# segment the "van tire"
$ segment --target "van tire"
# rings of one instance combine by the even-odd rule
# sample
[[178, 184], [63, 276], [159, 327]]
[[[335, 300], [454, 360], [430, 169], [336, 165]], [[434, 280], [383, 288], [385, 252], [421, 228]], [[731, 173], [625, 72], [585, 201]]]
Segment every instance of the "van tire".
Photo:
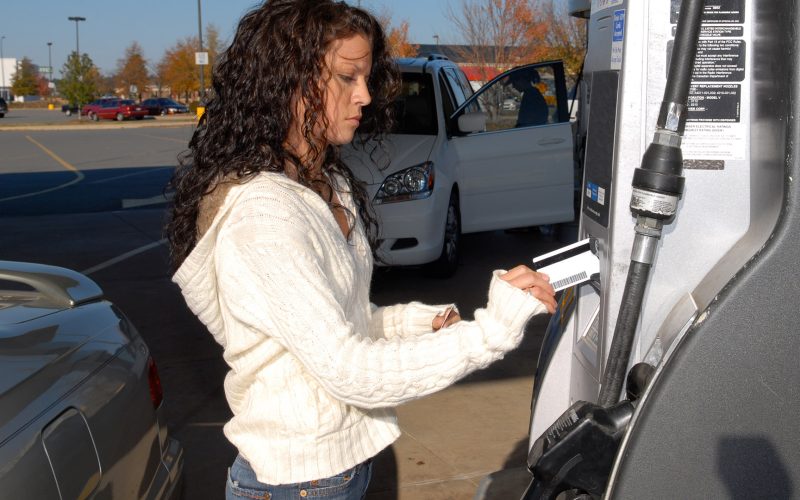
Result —
[[426, 265], [425, 270], [428, 275], [440, 279], [448, 278], [454, 275], [457, 270], [459, 264], [461, 251], [461, 230], [460, 207], [458, 196], [458, 192], [454, 189], [451, 193], [446, 215], [443, 244], [441, 253], [438, 259]]

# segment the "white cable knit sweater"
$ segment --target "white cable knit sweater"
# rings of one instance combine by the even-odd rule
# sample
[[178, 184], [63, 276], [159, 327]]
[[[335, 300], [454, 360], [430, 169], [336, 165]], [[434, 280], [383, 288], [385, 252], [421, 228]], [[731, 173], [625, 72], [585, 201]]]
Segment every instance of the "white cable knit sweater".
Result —
[[[472, 371], [488, 365], [518, 345], [529, 317], [545, 310], [537, 299], [497, 278], [498, 270], [490, 281], [488, 307], [475, 311], [474, 318], [432, 333], [431, 320], [447, 306], [429, 306], [415, 302], [379, 308], [368, 302], [373, 259], [360, 223], [348, 243], [328, 207], [317, 194], [280, 174], [264, 173], [230, 190], [212, 223], [172, 279], [180, 286], [188, 305], [224, 348], [224, 358], [230, 367], [223, 386], [234, 417], [224, 426], [224, 433], [250, 463], [261, 482], [269, 484], [295, 483], [332, 476], [373, 456], [394, 441], [400, 433], [392, 407], [441, 390]], [[355, 213], [352, 197], [340, 193], [341, 202]]]

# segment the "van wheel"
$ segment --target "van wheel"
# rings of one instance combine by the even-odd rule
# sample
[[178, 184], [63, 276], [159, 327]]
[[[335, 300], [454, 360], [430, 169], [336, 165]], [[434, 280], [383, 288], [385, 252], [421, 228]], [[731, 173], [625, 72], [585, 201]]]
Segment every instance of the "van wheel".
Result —
[[119, 121], [123, 121], [124, 119], [124, 115], [121, 113], [117, 113], [116, 116], [116, 120]]
[[426, 265], [426, 271], [428, 275], [438, 278], [447, 278], [453, 276], [457, 270], [460, 259], [461, 233], [460, 210], [457, 191], [452, 191], [447, 211], [444, 232], [444, 238], [441, 255], [437, 260]]
[[69, 109], [68, 108], [65, 112], [65, 115], [69, 117], [70, 116], [72, 115], [72, 111]]

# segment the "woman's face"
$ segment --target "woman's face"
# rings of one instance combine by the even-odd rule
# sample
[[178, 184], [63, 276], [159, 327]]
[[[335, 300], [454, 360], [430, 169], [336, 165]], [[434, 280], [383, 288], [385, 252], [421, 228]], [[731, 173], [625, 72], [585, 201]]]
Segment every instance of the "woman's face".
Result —
[[371, 98], [367, 85], [372, 66], [372, 48], [368, 39], [360, 34], [334, 41], [325, 57], [325, 62], [329, 73], [325, 86], [325, 110], [328, 126], [324, 133], [327, 144], [342, 145], [351, 142], [362, 118], [362, 108], [370, 104]]

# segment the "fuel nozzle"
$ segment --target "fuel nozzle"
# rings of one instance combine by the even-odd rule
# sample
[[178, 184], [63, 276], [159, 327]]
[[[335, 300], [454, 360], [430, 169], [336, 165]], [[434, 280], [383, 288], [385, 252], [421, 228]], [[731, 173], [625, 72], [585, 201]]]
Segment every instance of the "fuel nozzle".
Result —
[[641, 166], [634, 171], [630, 208], [635, 216], [657, 220], [663, 224], [671, 221], [676, 213], [678, 202], [683, 192], [685, 179], [682, 175], [683, 159], [680, 145], [682, 129], [681, 123], [685, 123], [685, 113], [683, 118], [672, 115], [681, 111], [681, 106], [672, 103], [664, 108], [670, 109], [665, 120], [676, 129], [657, 128], [653, 141], [648, 147], [642, 158]]
[[541, 436], [536, 440], [528, 455], [528, 466], [534, 476], [534, 480], [523, 496], [523, 500], [536, 499], [554, 499], [563, 491], [575, 488], [599, 499], [605, 489], [611, 468], [625, 430], [632, 416], [634, 407], [628, 400], [606, 408], [592, 403], [581, 401], [574, 404]]
[[633, 190], [630, 207], [637, 219], [644, 218], [655, 220], [660, 224], [669, 223], [674, 217], [684, 186], [682, 174], [683, 161], [681, 149], [681, 138], [685, 128], [688, 112], [687, 104], [701, 24], [704, 5], [703, 0], [684, 0], [681, 4], [674, 46], [671, 54], [666, 86], [653, 140], [645, 152], [640, 167], [635, 170], [632, 184]]

